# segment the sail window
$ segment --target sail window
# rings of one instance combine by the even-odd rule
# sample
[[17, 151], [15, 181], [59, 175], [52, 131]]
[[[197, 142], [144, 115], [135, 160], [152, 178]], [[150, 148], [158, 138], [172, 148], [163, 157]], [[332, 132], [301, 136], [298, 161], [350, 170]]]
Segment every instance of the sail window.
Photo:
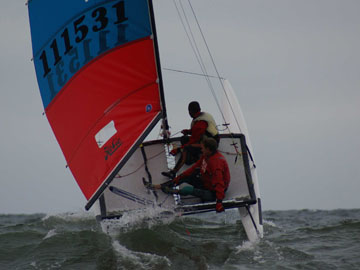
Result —
[[114, 124], [114, 121], [110, 121], [107, 125], [102, 128], [95, 136], [96, 143], [97, 143], [99, 148], [101, 148], [111, 137], [117, 133], [117, 131]]

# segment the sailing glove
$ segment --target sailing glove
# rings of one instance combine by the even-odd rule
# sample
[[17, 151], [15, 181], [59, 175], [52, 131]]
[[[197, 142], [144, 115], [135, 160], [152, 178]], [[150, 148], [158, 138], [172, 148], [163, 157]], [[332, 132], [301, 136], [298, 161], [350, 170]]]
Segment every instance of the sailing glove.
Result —
[[181, 131], [182, 134], [187, 135], [191, 134], [191, 131], [189, 129], [185, 129]]
[[170, 155], [175, 156], [178, 152], [178, 148], [175, 148], [170, 151]]
[[172, 181], [175, 186], [176, 186], [180, 183], [179, 182], [181, 175], [180, 175], [176, 177], [172, 180]]
[[222, 200], [217, 200], [216, 203], [216, 212], [219, 213], [225, 211], [224, 206], [223, 208]]

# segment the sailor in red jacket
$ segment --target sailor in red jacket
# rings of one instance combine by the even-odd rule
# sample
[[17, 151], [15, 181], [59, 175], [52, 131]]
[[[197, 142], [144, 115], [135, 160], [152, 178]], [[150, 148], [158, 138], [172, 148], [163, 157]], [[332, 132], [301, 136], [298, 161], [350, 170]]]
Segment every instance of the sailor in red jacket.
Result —
[[162, 175], [166, 176], [173, 179], [176, 175], [176, 174], [185, 163], [189, 165], [193, 163], [198, 160], [201, 154], [201, 148], [200, 144], [203, 139], [208, 137], [213, 138], [219, 143], [219, 138], [216, 123], [213, 117], [209, 113], [201, 111], [200, 105], [197, 101], [193, 101], [189, 103], [188, 108], [189, 115], [193, 118], [190, 129], [185, 129], [181, 131], [184, 135], [181, 139], [181, 146], [172, 150], [170, 154], [175, 156], [177, 153], [181, 153], [181, 156], [174, 168], [168, 172], [162, 172]]
[[[203, 154], [199, 160], [191, 167], [181, 174], [174, 178], [171, 182], [167, 182], [161, 185], [155, 185], [154, 188], [161, 188], [166, 193], [177, 193], [181, 195], [192, 195], [200, 198], [204, 201], [216, 201], [216, 211], [221, 212], [225, 210], [222, 204], [225, 194], [230, 182], [230, 174], [227, 162], [223, 155], [217, 151], [217, 142], [212, 138], [207, 138], [202, 141], [201, 146]], [[186, 182], [192, 186], [185, 186], [179, 190], [170, 188], [169, 184], [180, 185]]]

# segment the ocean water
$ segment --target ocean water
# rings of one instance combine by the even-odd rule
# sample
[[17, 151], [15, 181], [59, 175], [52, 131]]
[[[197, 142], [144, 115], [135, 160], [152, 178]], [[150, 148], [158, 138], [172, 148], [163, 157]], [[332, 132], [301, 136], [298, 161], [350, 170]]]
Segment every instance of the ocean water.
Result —
[[195, 217], [175, 217], [170, 215], [162, 218], [142, 213], [137, 213], [125, 216], [122, 220], [116, 220], [99, 224], [90, 213], [67, 213], [56, 215], [35, 214], [31, 215], [0, 215], [0, 269], [137, 269], [306, 269], [360, 269], [360, 209], [323, 211], [317, 210], [285, 211], [264, 211], [264, 238], [258, 243], [252, 244], [246, 240], [246, 236], [235, 210], [229, 210], [222, 214], [205, 214]]

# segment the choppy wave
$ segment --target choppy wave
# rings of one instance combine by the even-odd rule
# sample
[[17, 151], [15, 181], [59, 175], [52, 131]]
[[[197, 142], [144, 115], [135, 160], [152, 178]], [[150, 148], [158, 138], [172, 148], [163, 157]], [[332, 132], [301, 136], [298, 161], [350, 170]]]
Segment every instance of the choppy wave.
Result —
[[264, 237], [258, 244], [250, 243], [247, 239], [236, 211], [228, 211], [224, 214], [217, 215], [207, 214], [195, 217], [176, 217], [170, 213], [160, 217], [158, 212], [128, 214], [121, 219], [98, 223], [93, 215], [88, 213], [67, 213], [56, 215], [0, 215], [0, 269], [360, 269], [360, 210], [334, 210], [330, 211], [310, 210], [298, 211], [264, 211]]

